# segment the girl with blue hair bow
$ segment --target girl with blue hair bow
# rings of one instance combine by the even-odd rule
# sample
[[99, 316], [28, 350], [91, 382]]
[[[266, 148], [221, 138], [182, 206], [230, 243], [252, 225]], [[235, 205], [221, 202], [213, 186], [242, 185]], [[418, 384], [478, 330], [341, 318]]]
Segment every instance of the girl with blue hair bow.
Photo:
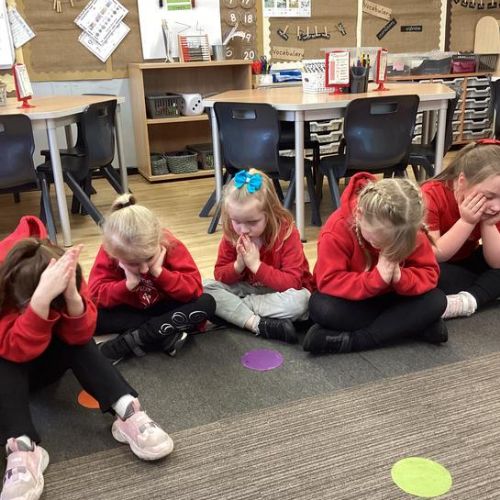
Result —
[[266, 338], [296, 343], [297, 339], [293, 321], [308, 319], [308, 303], [312, 286], [312, 278], [300, 238], [291, 215], [281, 204], [271, 181], [266, 175], [254, 169], [240, 171], [225, 188], [222, 206], [222, 222], [224, 234], [220, 243], [214, 272], [215, 280], [204, 280], [204, 291], [216, 299], [216, 315], [228, 322]]

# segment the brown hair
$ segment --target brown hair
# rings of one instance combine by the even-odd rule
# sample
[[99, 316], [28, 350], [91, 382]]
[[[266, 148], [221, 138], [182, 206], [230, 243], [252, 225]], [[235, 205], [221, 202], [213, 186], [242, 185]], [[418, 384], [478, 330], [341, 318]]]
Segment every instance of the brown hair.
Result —
[[[39, 283], [41, 275], [53, 258], [58, 259], [64, 254], [64, 250], [47, 240], [41, 240], [37, 238], [27, 238], [18, 242], [9, 252], [0, 266], [0, 312], [8, 304], [17, 308], [22, 308], [28, 303]], [[61, 310], [65, 308], [65, 300], [61, 294], [52, 301], [51, 308]], [[82, 270], [78, 263], [76, 269], [76, 278], [77, 288], [80, 289], [82, 278]]]
[[[391, 178], [367, 183], [358, 195], [357, 206], [361, 211], [363, 218], [370, 224], [381, 224], [384, 228], [384, 234], [387, 230], [387, 244], [382, 251], [388, 259], [395, 262], [400, 262], [413, 252], [416, 246], [418, 231], [423, 230], [431, 242], [430, 236], [424, 223], [425, 209], [421, 191], [416, 183], [408, 179], [402, 178]], [[365, 246], [365, 241], [360, 231], [358, 216], [356, 216], [354, 229], [359, 243], [364, 250], [368, 270], [371, 265], [371, 257]]]
[[154, 254], [161, 242], [168, 250], [168, 243], [165, 239], [158, 217], [149, 209], [136, 203], [135, 197], [130, 194], [124, 194], [116, 198], [111, 207], [110, 213], [106, 218], [103, 224], [103, 244], [105, 249], [112, 257], [137, 259], [141, 260], [149, 258]]
[[500, 175], [500, 146], [493, 144], [484, 144], [473, 142], [462, 149], [442, 172], [431, 179], [452, 183], [462, 172], [469, 185], [475, 185], [482, 182], [489, 177], [493, 176]]
[[246, 187], [237, 188], [233, 180], [224, 188], [222, 204], [222, 223], [225, 236], [235, 245], [239, 237], [234, 230], [229, 216], [227, 212], [227, 205], [229, 201], [233, 201], [237, 203], [241, 203], [249, 199], [258, 199], [261, 209], [267, 215], [267, 222], [262, 237], [265, 246], [270, 247], [274, 246], [283, 227], [288, 228], [283, 238], [284, 241], [289, 237], [293, 229], [293, 218], [290, 212], [284, 208], [279, 199], [272, 181], [267, 175], [256, 169], [251, 168], [248, 171], [250, 175], [258, 174], [262, 176], [262, 186], [251, 194]]

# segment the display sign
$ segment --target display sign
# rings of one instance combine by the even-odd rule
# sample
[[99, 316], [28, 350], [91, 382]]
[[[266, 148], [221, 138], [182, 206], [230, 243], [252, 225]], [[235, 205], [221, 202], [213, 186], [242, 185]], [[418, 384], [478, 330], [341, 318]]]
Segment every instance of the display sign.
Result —
[[349, 86], [350, 69], [349, 62], [349, 50], [337, 50], [326, 53], [325, 68], [325, 86], [333, 88], [335, 93], [340, 93], [340, 88]]

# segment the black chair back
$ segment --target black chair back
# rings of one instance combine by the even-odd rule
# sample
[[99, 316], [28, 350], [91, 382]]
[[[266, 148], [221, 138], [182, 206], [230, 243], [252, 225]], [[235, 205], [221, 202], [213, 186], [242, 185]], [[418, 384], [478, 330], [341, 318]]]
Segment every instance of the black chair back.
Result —
[[113, 100], [92, 104], [83, 112], [80, 124], [81, 134], [83, 138], [85, 157], [88, 168], [92, 169], [101, 167], [111, 164], [114, 158], [115, 146], [115, 138], [114, 134], [115, 120], [115, 115], [117, 100]]
[[491, 89], [491, 93], [492, 111], [494, 114], [494, 137], [498, 140], [500, 140], [500, 80], [496, 80], [490, 82]]
[[405, 95], [371, 98], [363, 98], [354, 100], [347, 106], [344, 124], [344, 135], [346, 143], [346, 167], [350, 170], [378, 170], [395, 166], [406, 163], [413, 134], [419, 101], [419, 97], [415, 95]]
[[[448, 105], [446, 117], [445, 134], [444, 149], [443, 154], [447, 153], [451, 147], [453, 142], [453, 120], [454, 114], [456, 110], [458, 102], [460, 99], [462, 92], [460, 88], [451, 87], [456, 93], [456, 97], [448, 101]], [[436, 139], [435, 135], [432, 142], [433, 147], [435, 147]]]
[[29, 184], [36, 186], [37, 179], [33, 161], [34, 143], [31, 121], [26, 115], [0, 115], [0, 156], [1, 160], [0, 177], [0, 189], [4, 190]]
[[271, 106], [267, 104], [256, 104], [217, 102], [214, 107], [218, 125], [224, 165], [231, 169], [245, 169], [253, 167], [268, 173], [279, 173], [278, 145], [280, 137], [280, 128], [277, 111]]

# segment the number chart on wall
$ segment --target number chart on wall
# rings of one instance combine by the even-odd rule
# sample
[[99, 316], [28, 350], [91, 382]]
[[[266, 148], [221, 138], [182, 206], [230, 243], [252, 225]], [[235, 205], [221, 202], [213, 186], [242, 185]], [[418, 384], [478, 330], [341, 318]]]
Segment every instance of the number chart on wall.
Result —
[[257, 51], [256, 4], [256, 0], [221, 0], [220, 4], [222, 37], [222, 41], [227, 40], [226, 47], [226, 58], [231, 59], [242, 59], [253, 60], [258, 56]]

